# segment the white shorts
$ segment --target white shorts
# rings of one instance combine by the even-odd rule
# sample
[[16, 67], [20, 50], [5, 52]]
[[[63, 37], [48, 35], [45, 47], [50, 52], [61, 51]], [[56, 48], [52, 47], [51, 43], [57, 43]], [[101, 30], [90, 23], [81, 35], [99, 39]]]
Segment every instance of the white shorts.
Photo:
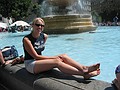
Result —
[[34, 74], [34, 72], [35, 60], [33, 59], [29, 60], [24, 60], [26, 70], [29, 72]]

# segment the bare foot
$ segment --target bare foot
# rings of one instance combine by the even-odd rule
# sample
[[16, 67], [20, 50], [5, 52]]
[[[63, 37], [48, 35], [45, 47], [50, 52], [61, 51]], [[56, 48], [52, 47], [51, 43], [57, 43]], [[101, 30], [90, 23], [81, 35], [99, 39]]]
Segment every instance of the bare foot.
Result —
[[120, 86], [117, 80], [118, 79], [114, 79], [112, 82], [114, 85], [115, 83], [115, 87], [116, 86], [118, 90], [120, 90]]
[[84, 76], [83, 75], [84, 79], [88, 79], [92, 77], [96, 76], [100, 74], [100, 69], [96, 70], [87, 74], [87, 72]]
[[100, 63], [95, 64], [90, 66], [86, 66], [83, 71], [86, 73], [88, 73], [98, 70], [100, 67]]

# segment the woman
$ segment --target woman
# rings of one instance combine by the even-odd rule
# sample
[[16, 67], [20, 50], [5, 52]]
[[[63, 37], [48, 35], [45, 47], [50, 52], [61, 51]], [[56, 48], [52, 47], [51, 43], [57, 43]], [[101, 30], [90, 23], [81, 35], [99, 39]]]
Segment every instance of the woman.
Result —
[[114, 83], [117, 88], [117, 90], [120, 90], [120, 65], [118, 65], [115, 71], [116, 77], [113, 81], [113, 85]]
[[89, 79], [91, 77], [96, 76], [100, 74], [100, 68], [99, 70], [100, 65], [99, 63], [91, 66], [84, 66], [76, 62], [65, 54], [63, 54], [56, 56], [48, 57], [50, 56], [44, 56], [40, 53], [44, 50], [44, 45], [46, 41], [48, 36], [46, 35], [48, 34], [42, 33], [42, 32], [44, 28], [45, 23], [44, 23], [43, 19], [39, 18], [35, 18], [33, 21], [32, 26], [33, 30], [30, 34], [25, 36], [23, 39], [23, 45], [25, 56], [25, 61], [24, 61], [26, 69], [31, 73], [38, 73], [49, 70], [53, 68], [58, 68], [61, 72], [71, 75], [80, 75], [84, 77], [85, 79]]

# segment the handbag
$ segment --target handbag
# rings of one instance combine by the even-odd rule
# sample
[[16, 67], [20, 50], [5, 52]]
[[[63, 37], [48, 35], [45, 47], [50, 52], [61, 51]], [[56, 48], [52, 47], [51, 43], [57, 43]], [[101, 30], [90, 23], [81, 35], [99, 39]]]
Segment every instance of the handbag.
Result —
[[18, 52], [15, 46], [13, 45], [11, 46], [7, 46], [2, 49], [2, 53], [5, 60], [10, 60], [18, 57], [18, 55], [19, 57]]

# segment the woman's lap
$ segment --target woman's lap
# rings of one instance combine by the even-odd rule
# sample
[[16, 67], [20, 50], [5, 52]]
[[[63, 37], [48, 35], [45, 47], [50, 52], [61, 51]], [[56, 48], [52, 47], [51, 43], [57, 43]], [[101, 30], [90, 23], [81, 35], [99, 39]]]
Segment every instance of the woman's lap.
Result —
[[34, 72], [35, 60], [31, 59], [33, 60], [26, 60], [24, 61], [25, 65], [25, 67], [27, 70], [28, 71], [31, 73], [35, 73]]

